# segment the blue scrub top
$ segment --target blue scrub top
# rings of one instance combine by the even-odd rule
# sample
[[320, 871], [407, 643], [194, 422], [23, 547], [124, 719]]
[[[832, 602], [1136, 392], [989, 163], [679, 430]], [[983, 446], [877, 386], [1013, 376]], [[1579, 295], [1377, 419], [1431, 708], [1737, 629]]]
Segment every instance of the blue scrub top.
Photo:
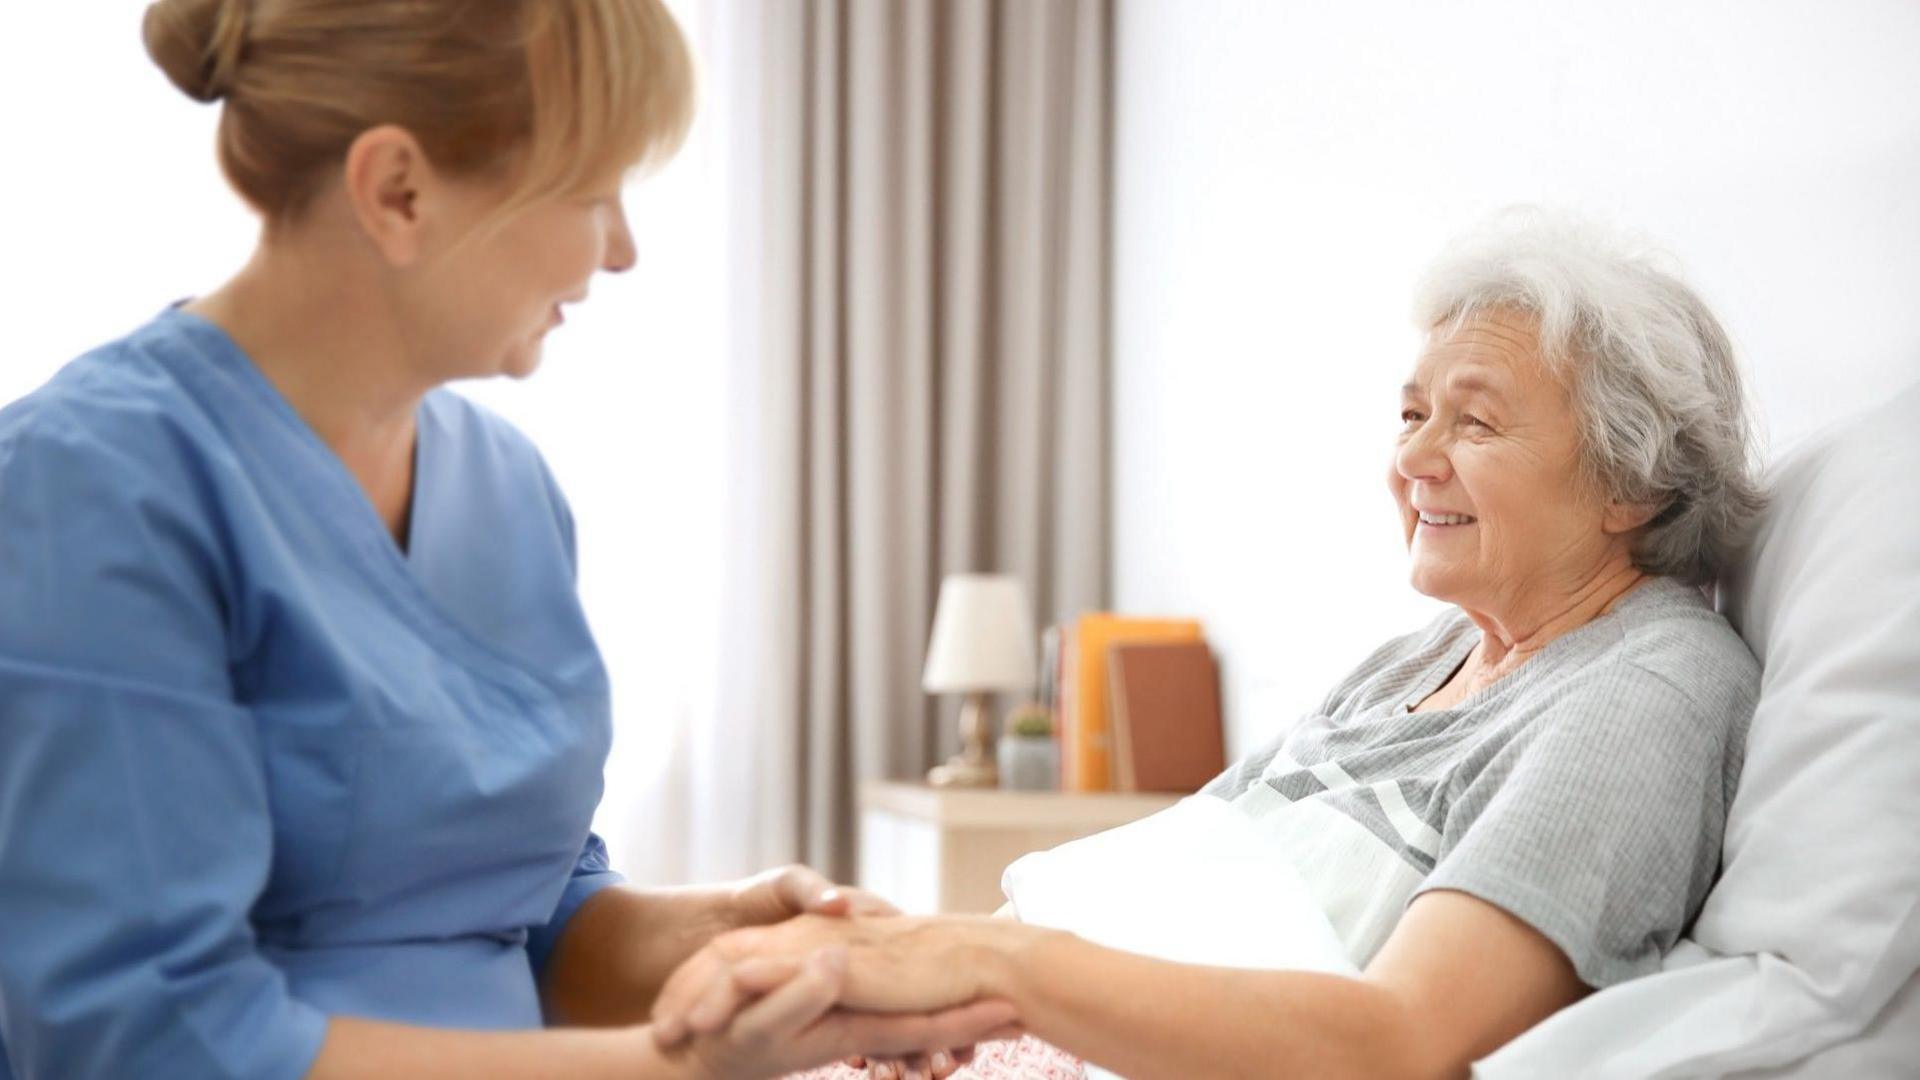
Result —
[[560, 929], [587, 895], [620, 879], [590, 828], [611, 736], [607, 677], [576, 595], [573, 520], [537, 450], [507, 423], [445, 389], [420, 405], [412, 528], [403, 554], [349, 471], [224, 332], [205, 319], [171, 308], [134, 333], [75, 360], [42, 388], [0, 414], [0, 1077], [301, 1077], [318, 1051], [329, 1013], [436, 1026], [501, 1029], [541, 1025], [535, 980]]

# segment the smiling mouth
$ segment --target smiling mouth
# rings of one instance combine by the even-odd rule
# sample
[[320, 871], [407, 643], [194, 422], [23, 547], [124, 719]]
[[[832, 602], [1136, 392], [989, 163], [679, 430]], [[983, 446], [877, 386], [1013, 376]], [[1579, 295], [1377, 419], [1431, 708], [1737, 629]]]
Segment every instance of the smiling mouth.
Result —
[[1423, 526], [1440, 528], [1457, 527], [1477, 523], [1477, 518], [1469, 515], [1459, 514], [1429, 514], [1421, 512], [1417, 514], [1418, 523]]

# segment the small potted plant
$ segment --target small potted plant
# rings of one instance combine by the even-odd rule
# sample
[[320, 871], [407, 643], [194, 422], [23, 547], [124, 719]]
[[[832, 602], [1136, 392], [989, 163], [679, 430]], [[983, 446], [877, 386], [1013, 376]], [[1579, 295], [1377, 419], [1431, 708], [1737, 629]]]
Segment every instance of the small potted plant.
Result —
[[1016, 708], [1009, 716], [997, 748], [1000, 787], [1011, 790], [1046, 791], [1057, 788], [1059, 769], [1058, 747], [1053, 737], [1052, 716], [1045, 707], [1034, 702]]

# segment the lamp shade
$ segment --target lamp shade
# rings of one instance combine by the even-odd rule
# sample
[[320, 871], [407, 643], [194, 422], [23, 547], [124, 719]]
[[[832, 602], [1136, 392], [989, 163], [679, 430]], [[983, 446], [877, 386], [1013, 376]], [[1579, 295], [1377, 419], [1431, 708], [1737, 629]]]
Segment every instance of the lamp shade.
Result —
[[1034, 685], [1036, 672], [1035, 635], [1024, 591], [1017, 578], [1003, 575], [959, 574], [947, 576], [941, 587], [923, 678], [923, 688], [930, 693], [1028, 689]]

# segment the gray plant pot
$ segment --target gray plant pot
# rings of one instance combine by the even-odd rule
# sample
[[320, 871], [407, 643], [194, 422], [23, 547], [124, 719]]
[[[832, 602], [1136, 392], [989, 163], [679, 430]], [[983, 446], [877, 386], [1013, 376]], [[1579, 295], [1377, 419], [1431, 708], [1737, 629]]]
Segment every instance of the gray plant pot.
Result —
[[1059, 775], [1059, 756], [1057, 742], [1050, 736], [1028, 736], [1004, 735], [998, 740], [997, 759], [1000, 786], [1004, 790], [1049, 791], [1057, 789]]

